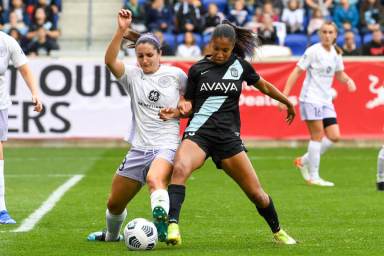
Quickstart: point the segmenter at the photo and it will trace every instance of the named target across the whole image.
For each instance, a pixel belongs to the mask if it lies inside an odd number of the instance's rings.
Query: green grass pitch
[[[179,247],[172,247],[159,243],[154,251],[142,252],[131,252],[126,249],[124,243],[98,243],[85,241],[88,233],[102,229],[104,225],[106,201],[109,193],[112,176],[126,153],[126,149],[68,148],[5,148],[6,197],[8,210],[18,222],[18,225],[0,225],[0,256],[26,255],[30,256],[55,255],[148,255],[361,255],[383,255],[384,247],[384,192],[377,192],[375,186],[377,149],[336,148],[331,150],[321,159],[321,176],[336,183],[334,188],[309,187],[305,185],[298,171],[293,168],[292,163],[294,157],[304,152],[304,148],[250,149],[249,155],[265,190],[272,196],[283,228],[301,243],[294,246],[284,246],[273,243],[272,236],[267,225],[235,183],[221,171],[216,170],[211,160],[207,161],[203,168],[193,174],[188,182],[186,199],[181,214],[181,229],[184,243]],[[31,231],[22,233],[11,232],[28,216],[44,202],[58,187],[75,174],[84,174],[84,178],[67,192],[49,213],[43,217]],[[138,217],[150,218],[149,194],[145,186],[128,207],[128,220]]]

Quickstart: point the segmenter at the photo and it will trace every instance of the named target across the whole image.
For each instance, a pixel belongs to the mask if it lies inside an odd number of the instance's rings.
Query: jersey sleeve
[[[303,55],[299,60],[297,64],[298,67],[303,70],[307,70],[310,64],[311,64],[312,58],[312,50],[311,46],[310,48],[307,48]]]
[[[198,78],[199,73],[196,70],[195,66],[192,66],[189,71],[188,73],[188,77],[186,86],[186,90],[184,96],[184,98],[188,100],[192,100],[194,97],[197,84],[198,80],[199,76]]]
[[[344,69],[344,65],[343,62],[342,57],[339,53],[336,58],[336,66],[335,70],[336,72],[341,71],[345,70]]]
[[[8,37],[8,45],[10,53],[10,58],[13,64],[17,69],[28,62],[28,60],[20,46],[14,38],[10,37]]]
[[[127,93],[129,93],[131,85],[132,85],[133,77],[141,75],[137,73],[139,73],[139,69],[136,67],[132,65],[124,65],[124,72],[123,74],[118,80],[122,85]]]
[[[244,61],[243,64],[244,71],[243,74],[243,80],[247,82],[247,85],[255,85],[260,79],[260,75],[258,74],[250,63],[246,61]]]
[[[188,77],[187,76],[183,70],[179,69],[177,70],[179,70],[178,74],[179,90],[179,94],[182,96],[184,96],[186,92],[187,82]]]

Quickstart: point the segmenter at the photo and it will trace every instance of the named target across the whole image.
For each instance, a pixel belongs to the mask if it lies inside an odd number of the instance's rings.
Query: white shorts
[[[323,104],[325,105],[310,103],[304,102],[300,102],[300,109],[301,119],[304,120],[322,120],[328,118],[335,118],[337,117],[333,104]]]
[[[8,128],[8,110],[6,109],[2,109],[4,110],[0,110],[0,141],[5,141],[7,140]]]
[[[161,149],[143,150],[131,148],[128,152],[118,169],[117,168],[116,174],[125,177],[127,177],[140,182],[143,186],[146,182],[146,178],[150,167],[152,163],[156,158],[160,158],[164,159],[173,165],[173,161],[175,156],[176,150],[172,149]]]

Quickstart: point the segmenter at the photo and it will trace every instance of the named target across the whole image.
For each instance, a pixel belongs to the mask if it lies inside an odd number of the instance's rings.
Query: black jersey
[[[254,85],[259,81],[260,77],[249,63],[233,54],[226,63],[220,65],[214,63],[206,57],[192,66],[189,71],[188,80],[185,98],[193,101],[193,115],[190,119],[187,127],[185,131],[188,135],[198,134],[203,135],[218,136],[224,139],[234,135],[238,137],[240,133],[240,123],[239,102],[243,81],[250,85]]]

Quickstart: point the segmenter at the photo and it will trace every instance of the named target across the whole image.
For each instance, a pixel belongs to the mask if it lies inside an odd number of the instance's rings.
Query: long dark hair
[[[135,31],[131,30],[129,30],[128,33],[123,36],[123,38],[131,42],[127,47],[130,48],[134,48],[139,44],[148,43],[154,46],[154,47],[159,53],[161,50],[161,45],[158,38],[154,35],[155,34],[149,33],[141,34]]]
[[[225,19],[222,23],[215,28],[212,35],[212,39],[222,37],[230,39],[234,44],[233,53],[237,55],[238,57],[243,58],[247,57],[247,56],[252,58],[257,47],[261,46],[261,42],[257,35],[250,30],[237,26]]]

